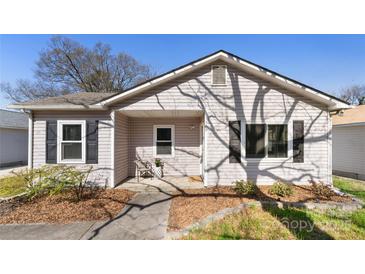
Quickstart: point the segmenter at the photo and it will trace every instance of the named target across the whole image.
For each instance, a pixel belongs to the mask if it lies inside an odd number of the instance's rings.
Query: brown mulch
[[[172,201],[170,209],[169,222],[168,230],[180,230],[202,219],[223,209],[237,206],[242,203],[247,202],[260,201],[302,202],[326,202],[330,201],[337,202],[350,202],[352,198],[337,195],[335,194],[328,199],[323,197],[319,198],[314,195],[310,189],[310,187],[302,186],[293,186],[293,195],[289,197],[278,197],[268,193],[270,186],[258,186],[259,190],[255,196],[248,197],[237,195],[232,187],[218,187],[202,189],[186,190],[184,194],[179,193]]]
[[[127,190],[117,189],[99,190],[95,195],[91,195],[78,202],[75,198],[74,192],[67,192],[52,196],[46,196],[35,199],[31,201],[19,201],[17,206],[14,207],[13,210],[4,210],[0,217],[0,224],[19,223],[19,224],[34,223],[70,223],[78,221],[86,221],[107,220],[116,216],[135,193]]]

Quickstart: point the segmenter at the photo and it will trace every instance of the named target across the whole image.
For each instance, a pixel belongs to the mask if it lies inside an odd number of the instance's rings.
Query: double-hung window
[[[288,133],[286,124],[246,124],[246,158],[286,158],[288,155]]]
[[[174,142],[175,144],[174,138],[175,134],[174,133],[174,126],[172,125],[157,125],[155,126],[154,127],[154,157],[174,157]]]
[[[58,121],[58,136],[59,140],[58,145],[58,162],[63,163],[61,162],[81,163],[85,162],[85,121]]]

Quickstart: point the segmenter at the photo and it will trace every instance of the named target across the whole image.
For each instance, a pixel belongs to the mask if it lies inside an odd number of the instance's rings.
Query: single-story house
[[[6,110],[0,109],[0,167],[13,166],[18,165],[22,165],[27,164],[28,158],[28,117],[25,113]]]
[[[66,163],[78,166],[94,165],[93,180],[113,187],[129,176],[136,176],[135,159],[154,161],[158,157],[164,162],[164,174],[171,176],[201,176],[206,186],[217,185],[227,185],[238,179],[250,179],[260,184],[270,184],[279,180],[305,185],[310,180],[319,180],[331,184],[332,162],[331,113],[349,107],[347,103],[333,96],[284,76],[225,51],[221,50],[156,77],[120,93],[81,93],[12,105],[11,107],[27,111],[31,120],[30,132],[31,156],[30,167],[38,167],[44,164]]]
[[[358,179],[365,180],[365,105],[361,105],[344,111],[340,116],[338,115],[333,117],[333,174]]]

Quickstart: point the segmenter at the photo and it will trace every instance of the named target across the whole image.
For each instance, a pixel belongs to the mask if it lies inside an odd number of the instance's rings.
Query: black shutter
[[[240,121],[230,121],[229,124],[229,163],[241,163],[241,128]]]
[[[304,121],[293,121],[293,162],[298,163],[303,163],[304,161]]]
[[[95,121],[87,121],[86,126],[86,163],[89,164],[97,164],[98,162],[98,122],[97,120]]]
[[[46,163],[51,164],[56,164],[57,162],[57,123],[56,119],[51,121],[47,121],[46,124]]]

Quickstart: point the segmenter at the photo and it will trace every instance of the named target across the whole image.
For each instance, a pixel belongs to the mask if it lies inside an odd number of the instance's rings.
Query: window
[[[246,127],[246,157],[249,158],[264,158],[265,156],[265,135],[266,129],[265,124],[247,124]]]
[[[229,121],[229,163],[241,163],[241,128],[240,121]]]
[[[58,152],[59,150],[58,156],[59,154],[58,162],[73,162],[77,163],[85,161],[85,121],[59,121],[58,131],[59,145]]]
[[[227,67],[224,65],[213,65],[212,68],[212,84],[215,85],[226,85],[226,75]]]
[[[286,158],[287,156],[288,147],[287,136],[287,125],[268,125],[268,157],[271,158]]]
[[[246,158],[284,158],[288,157],[288,138],[287,125],[283,124],[274,125],[272,124],[267,125],[265,124],[246,124]]]
[[[304,161],[304,121],[300,120],[296,121],[293,121],[293,162],[296,163],[303,163]]]
[[[155,157],[174,156],[174,126],[169,125],[167,126],[161,125],[163,126],[154,126],[154,155]]]

